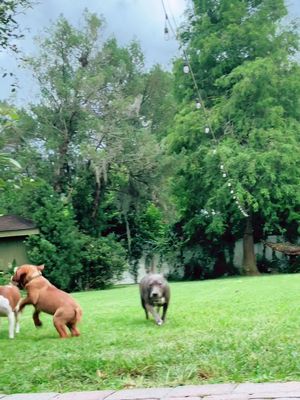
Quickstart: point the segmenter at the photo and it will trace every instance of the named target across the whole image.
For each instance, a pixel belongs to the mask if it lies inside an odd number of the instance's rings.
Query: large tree
[[[300,161],[297,154],[300,138],[300,116],[299,111],[300,89],[300,69],[295,55],[298,50],[299,37],[293,27],[284,25],[282,20],[287,12],[283,0],[217,0],[196,1],[181,37],[184,43],[185,57],[175,63],[176,91],[182,109],[177,116],[174,130],[169,137],[170,150],[182,156],[174,185],[185,231],[189,237],[197,238],[200,232],[213,241],[229,233],[243,236],[244,250],[243,271],[247,274],[257,274],[254,248],[253,230],[258,221],[263,224],[263,233],[284,233],[290,223],[299,224],[300,189]],[[185,74],[181,71],[187,60],[192,70]],[[194,106],[200,95],[201,106],[199,110]],[[195,80],[199,91],[195,90]]]
[[[165,136],[174,112],[171,74],[164,71],[157,65],[146,73],[143,63],[143,56],[139,44],[134,41],[125,47],[120,47],[114,38],[104,40],[102,33],[103,20],[85,11],[82,29],[75,28],[64,17],[60,17],[47,31],[45,36],[39,38],[39,55],[33,58],[25,57],[39,84],[40,94],[27,115],[22,113],[17,129],[11,137],[14,141],[13,151],[24,167],[24,174],[31,179],[41,178],[52,185],[63,201],[72,205],[76,221],[81,232],[95,237],[104,236],[114,233],[127,249],[130,261],[133,265],[141,255],[149,230],[140,227],[139,222],[148,211],[153,203],[158,203],[160,181],[159,176],[162,155],[158,139]],[[22,142],[17,136],[22,131]],[[141,238],[140,245],[134,237]]]
[[[28,0],[2,0],[0,3],[0,53],[4,51],[11,51],[14,53],[18,52],[16,41],[24,36],[20,30],[19,24],[16,19],[17,15],[21,12],[30,7],[32,1]],[[0,148],[5,147],[6,142],[4,139],[5,133],[3,132],[9,128],[14,128],[14,123],[18,117],[15,110],[7,104],[1,102],[0,107],[0,133],[1,137]],[[14,160],[10,158],[8,154],[4,153],[0,155],[0,161],[1,165],[14,164],[19,167],[18,163]],[[5,78],[8,75],[13,77],[13,72],[3,71],[1,79]],[[16,83],[11,84],[12,92],[16,90]]]
[[[114,38],[103,41],[101,28],[103,21],[95,15],[86,12],[84,16],[85,25],[81,30],[73,27],[62,16],[48,32],[47,38],[40,38],[40,56],[28,61],[39,83],[41,91],[40,102],[32,108],[36,140],[30,143],[39,148],[44,160],[44,175],[53,185],[57,192],[67,195],[76,189],[78,179],[85,179],[92,175],[94,181],[93,200],[89,211],[94,219],[98,211],[101,197],[111,173],[120,168],[130,170],[132,179],[136,180],[150,174],[153,167],[147,160],[146,147],[150,158],[158,150],[155,144],[155,137],[150,135],[150,127],[140,111],[146,90],[143,68],[143,56],[138,44],[133,42],[125,48],[120,48]],[[144,164],[140,163],[144,158]]]

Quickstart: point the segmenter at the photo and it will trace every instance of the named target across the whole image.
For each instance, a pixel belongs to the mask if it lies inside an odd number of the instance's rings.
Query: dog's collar
[[[24,287],[34,279],[39,277],[43,275],[42,274],[41,272],[38,272],[38,274],[31,277],[30,278],[24,285]]]

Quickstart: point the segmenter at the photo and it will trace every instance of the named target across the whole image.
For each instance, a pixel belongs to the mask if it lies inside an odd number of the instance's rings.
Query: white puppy
[[[9,325],[9,338],[12,339],[14,338],[14,332],[19,333],[20,328],[19,327],[19,319],[18,321],[19,314],[15,310],[18,303],[21,299],[21,296],[18,288],[10,284],[4,286],[0,286],[0,317],[8,317]]]

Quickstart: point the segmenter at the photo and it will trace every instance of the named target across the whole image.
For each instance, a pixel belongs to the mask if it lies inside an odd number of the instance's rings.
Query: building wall
[[[28,263],[28,258],[24,242],[26,238],[25,236],[21,236],[16,238],[0,238],[0,270],[5,270],[9,268],[13,263],[15,261],[17,265],[22,265],[20,264]]]

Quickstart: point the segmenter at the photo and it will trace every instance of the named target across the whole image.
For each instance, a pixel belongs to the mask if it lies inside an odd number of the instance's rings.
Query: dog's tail
[[[75,318],[76,322],[80,322],[81,318],[82,318],[82,308],[81,310],[80,306],[77,306],[75,309]]]

